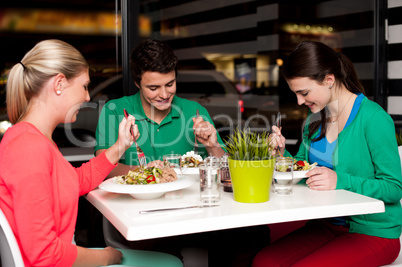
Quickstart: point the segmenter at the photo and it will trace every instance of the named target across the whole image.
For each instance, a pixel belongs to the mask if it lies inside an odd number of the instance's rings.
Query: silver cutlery
[[[281,126],[281,114],[282,113],[278,112],[276,120],[276,125],[281,132],[282,127]],[[280,147],[278,145],[277,149],[278,153],[279,151],[280,157],[284,157],[283,156],[280,151]]]
[[[194,129],[194,131],[195,141],[193,150],[195,154],[198,154],[198,146],[196,134]],[[197,108],[196,113],[196,120],[199,116],[199,111]]]
[[[276,125],[280,130],[281,128],[281,114],[282,113],[278,112],[276,120]]]
[[[130,129],[132,135],[134,139],[135,147],[136,145],[137,154],[139,161],[140,166],[142,167],[147,165],[146,159],[145,155],[143,151],[138,145],[135,138],[132,126]],[[124,114],[127,119],[128,115],[128,114],[126,110],[124,108]]]
[[[147,210],[139,211],[140,214],[142,214],[156,212],[170,211],[177,210],[185,209],[198,208],[203,208],[214,207],[221,206],[216,204],[214,205],[199,205],[189,206],[181,207],[167,208],[159,209]]]

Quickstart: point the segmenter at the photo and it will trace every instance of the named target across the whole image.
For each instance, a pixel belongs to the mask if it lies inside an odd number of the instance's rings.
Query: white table
[[[128,240],[140,240],[202,232],[249,226],[256,225],[340,216],[375,213],[384,212],[384,202],[344,190],[324,191],[314,191],[303,185],[295,185],[293,194],[289,196],[278,196],[272,193],[269,201],[264,203],[240,203],[233,200],[233,194],[222,191],[220,205],[219,207],[200,208],[147,214],[138,214],[142,210],[187,206],[199,204],[199,183],[195,182],[191,187],[181,190],[182,196],[174,199],[164,197],[151,200],[141,200],[135,199],[129,195],[111,193],[98,189],[91,191],[86,197],[121,233]]]
[[[60,151],[66,160],[70,162],[74,162],[87,161],[94,157],[94,147],[63,147],[58,149],[60,150]]]

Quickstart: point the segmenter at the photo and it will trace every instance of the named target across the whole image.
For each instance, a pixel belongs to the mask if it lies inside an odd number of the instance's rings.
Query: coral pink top
[[[25,266],[72,266],[77,256],[77,248],[72,242],[77,216],[79,196],[84,195],[101,183],[110,171],[116,166],[109,162],[104,153],[75,169],[62,155],[56,146],[31,124],[26,122],[21,122],[8,129],[0,144],[0,207],[7,218],[15,235],[23,256]]]

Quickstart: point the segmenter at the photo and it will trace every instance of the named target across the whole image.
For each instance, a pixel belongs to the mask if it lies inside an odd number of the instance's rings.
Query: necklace
[[[335,120],[333,122],[332,120],[332,125],[334,125],[338,120],[343,111],[347,105],[349,101],[353,95],[353,94],[352,92],[347,101],[340,112],[339,113]]]

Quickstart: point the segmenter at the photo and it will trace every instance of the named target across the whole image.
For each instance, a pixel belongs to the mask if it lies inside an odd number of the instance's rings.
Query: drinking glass
[[[200,180],[200,202],[209,204],[212,203],[216,203],[220,201],[220,192],[219,187],[220,181],[219,172],[220,168],[219,159],[215,158],[216,159],[207,159],[199,166]]]
[[[163,156],[163,162],[165,167],[168,167],[180,169],[180,165],[181,155],[179,154],[167,154]]]
[[[273,177],[273,183],[274,191],[276,194],[283,195],[289,195],[292,193],[293,189],[293,164],[294,162],[292,158],[282,157],[281,157],[276,158],[276,159]]]

